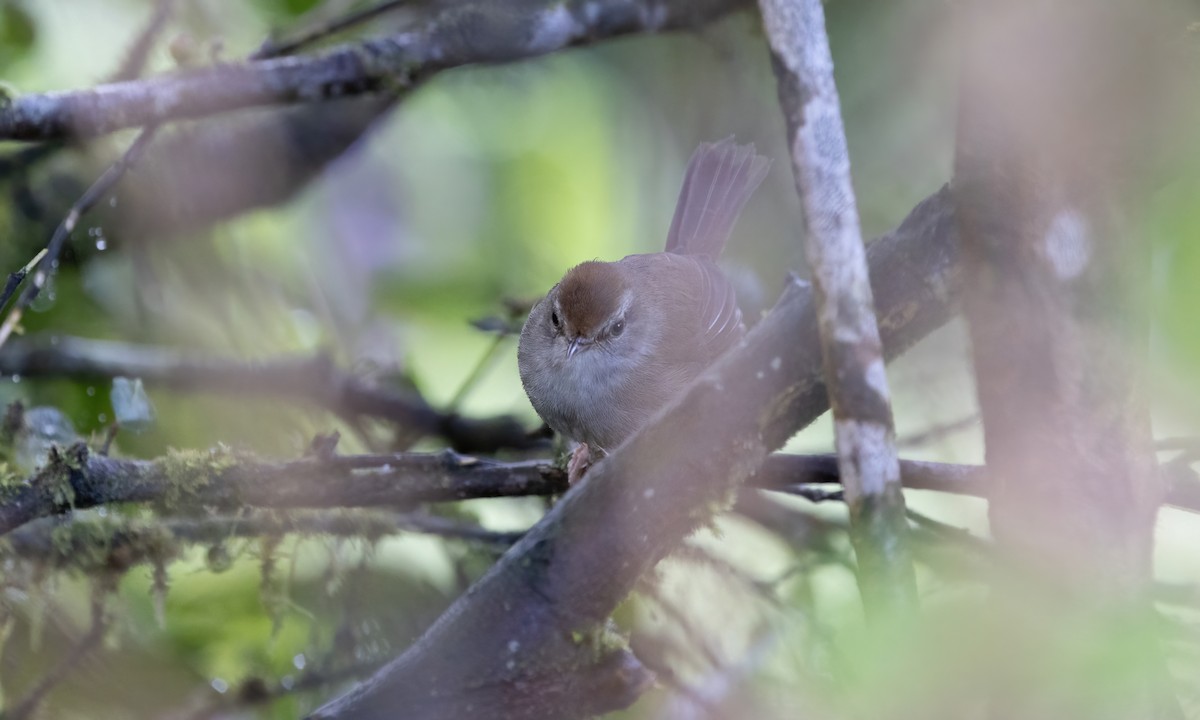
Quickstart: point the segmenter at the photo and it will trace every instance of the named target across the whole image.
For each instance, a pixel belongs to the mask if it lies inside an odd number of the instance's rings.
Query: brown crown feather
[[[597,261],[588,261],[574,267],[564,277],[559,286],[559,305],[567,323],[579,336],[592,337],[618,307],[625,290],[624,278],[614,264]]]

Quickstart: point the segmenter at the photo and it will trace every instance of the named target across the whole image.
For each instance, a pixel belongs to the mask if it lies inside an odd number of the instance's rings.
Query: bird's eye
[[[560,328],[560,319],[556,311],[552,311],[551,315],[551,319],[552,325],[556,328]]]
[[[625,328],[625,320],[619,320],[613,324],[610,330],[610,336],[614,337],[618,337],[624,332]]]

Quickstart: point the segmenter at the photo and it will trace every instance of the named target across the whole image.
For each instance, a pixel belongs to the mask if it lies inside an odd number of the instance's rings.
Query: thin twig
[[[652,580],[644,579],[637,585],[637,590],[655,605],[670,622],[674,623],[691,644],[698,649],[713,669],[720,668],[724,662],[715,650],[704,633],[680,606],[662,593]]]
[[[53,567],[66,567],[89,572],[165,561],[187,544],[218,544],[236,538],[255,538],[291,535],[372,539],[402,533],[414,533],[479,544],[502,551],[521,538],[523,532],[502,532],[429,514],[384,512],[371,510],[305,510],[284,512],[251,510],[234,514],[185,519],[149,520],[109,516],[101,518],[79,514],[31,523],[8,535],[0,555],[46,563]]]
[[[4,289],[0,294],[0,309],[4,308],[17,289],[24,280],[30,271],[46,254],[46,249],[42,249],[22,268],[8,275]]]
[[[104,604],[107,591],[96,589],[93,594],[91,606],[91,626],[87,633],[75,643],[63,660],[49,672],[44,675],[35,687],[9,710],[0,715],[0,720],[26,720],[34,715],[46,695],[98,647],[103,639],[106,629]]]
[[[912,449],[933,443],[943,439],[950,435],[974,428],[978,425],[980,419],[978,413],[973,413],[968,416],[944,423],[936,424],[920,432],[896,439],[897,448]]]
[[[109,82],[118,82],[132,80],[140,76],[146,65],[156,40],[171,18],[176,0],[158,0],[146,25],[138,34],[133,43],[127,51],[121,64],[111,77]]]
[[[586,3],[522,3],[519,8],[491,2],[449,3],[420,27],[384,37],[338,46],[317,55],[222,64],[148,79],[74,91],[20,95],[0,110],[0,138],[26,141],[93,137],[128,128],[201,117],[248,108],[324,101],[352,96],[411,89],[439,71],[466,65],[505,62],[540,56],[575,45],[589,44],[615,37],[696,27],[748,6],[748,0],[597,0]],[[510,28],[543,28],[545,32],[496,32],[497,21]]]
[[[383,661],[373,660],[333,670],[317,669],[307,671],[296,678],[282,678],[270,683],[258,678],[250,678],[243,681],[235,688],[204,703],[198,708],[170,714],[165,720],[211,720],[234,710],[268,705],[288,696],[340,683],[367,675],[379,668]]]
[[[508,338],[504,335],[498,335],[485,351],[471,371],[462,382],[447,406],[447,412],[456,413],[465,399],[477,384],[485,372],[499,355],[499,351],[503,348]]]
[[[111,165],[104,172],[71,207],[51,237],[31,282],[19,296],[16,304],[0,326],[0,346],[4,345],[21,320],[24,312],[44,288],[52,274],[57,271],[61,252],[80,219],[109,193],[132,166],[136,164],[159,131],[161,123],[156,121],[147,124],[121,157]],[[288,45],[288,49],[284,50],[262,48],[249,56],[248,61],[256,61],[284,54],[323,37],[321,33],[314,31]],[[169,17],[172,0],[162,0],[153,20],[138,44],[146,46]],[[136,48],[130,60],[137,60],[137,69],[144,62],[148,47]],[[118,72],[126,72],[131,67],[124,67]]]
[[[412,4],[412,0],[390,0],[374,6],[352,12],[344,16],[321,23],[306,31],[300,33],[289,40],[277,42],[270,39],[266,40],[254,55],[259,58],[276,57],[293,53],[298,50],[336,34],[371,21],[391,11]]]
[[[20,321],[25,309],[29,307],[48,282],[50,277],[57,269],[60,255],[67,240],[84,214],[102,200],[130,167],[136,163],[157,132],[157,126],[146,127],[133,142],[120,159],[108,167],[104,172],[71,207],[63,220],[57,227],[45,249],[31,281],[20,294],[16,303],[0,326],[0,347],[6,342]]]
[[[434,409],[417,393],[372,384],[338,369],[326,355],[281,357],[253,362],[188,353],[176,349],[70,337],[56,336],[50,338],[17,340],[0,349],[0,374],[18,374],[24,377],[54,377],[107,382],[116,377],[138,377],[149,386],[160,386],[176,390],[274,398],[318,406],[343,418],[374,417],[388,420],[419,436],[432,436],[444,438],[452,448],[462,452],[491,453],[501,449],[526,450],[546,446],[545,435],[529,430],[514,417],[470,418]]]

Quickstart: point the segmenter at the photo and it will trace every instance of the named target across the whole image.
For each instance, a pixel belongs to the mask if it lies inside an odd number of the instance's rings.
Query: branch
[[[851,536],[858,560],[858,581],[867,613],[875,616],[911,612],[917,604],[915,573],[905,540],[907,528],[889,391],[850,170],[850,164],[821,0],[760,0],[778,83],[779,97],[787,122],[792,166],[805,217],[805,251],[816,287],[815,303],[825,376],[829,385],[840,471],[851,518]]]
[[[470,5],[452,4],[417,29],[355,44],[341,45],[319,55],[226,64],[204,69],[174,73],[142,81],[111,83],[90,89],[19,96],[0,110],[0,139],[37,140],[98,136],[127,128],[211,115],[246,108],[322,101],[354,95],[410,89],[441,70],[472,64],[504,62],[542,55],[568,47],[635,33],[648,33],[697,26],[719,18],[749,3],[738,0],[574,0],[563,3],[523,3],[525,12],[487,2]]]
[[[387,0],[387,1],[340,16],[321,23],[288,40],[280,41],[267,39],[255,54],[259,57],[276,57],[292,54],[299,50],[323,39],[369,22],[387,13],[411,5],[411,0]]]
[[[81,218],[112,191],[131,167],[138,163],[145,151],[154,141],[162,125],[160,121],[145,123],[140,133],[117,161],[113,163],[90,185],[86,191],[70,208],[51,236],[31,282],[21,292],[15,305],[0,325],[0,347],[4,344],[18,326],[25,310],[30,306],[58,268],[60,254]],[[154,37],[169,18],[173,0],[163,0],[158,6],[150,24],[139,39],[126,64],[118,72],[118,78],[140,67]],[[261,61],[278,54],[296,49],[324,37],[320,31],[314,31],[290,43],[276,47],[264,46],[250,56],[249,61]],[[115,85],[134,83],[130,80]],[[357,126],[360,131],[365,125]]]
[[[135,38],[133,43],[128,49],[119,67],[112,75],[112,81],[130,81],[141,75],[157,39],[173,16],[175,0],[158,0],[151,11],[151,15],[147,23]]]
[[[153,461],[112,458],[89,453],[81,444],[51,455],[49,463],[30,480],[8,485],[0,510],[0,536],[37,518],[114,503],[151,502],[174,514],[214,509],[233,511],[244,508],[275,508],[390,507],[473,498],[542,495],[565,490],[565,474],[551,466],[538,462],[500,463],[452,453],[342,456],[275,463],[257,461],[222,447],[208,452],[178,451]]]
[[[265,462],[220,448],[205,452],[176,452],[155,460],[119,459],[88,453],[78,446],[66,452],[53,454],[51,464],[30,479],[11,485],[0,505],[0,536],[36,519],[104,505],[133,502],[157,503],[175,514],[201,512],[209,508],[235,510],[247,508],[270,509],[391,508],[471,499],[555,495],[568,491],[566,471],[544,461],[529,461],[506,463],[445,452],[434,454],[406,453],[309,458],[290,462]],[[749,480],[753,487],[796,493],[809,484],[840,482],[835,457],[782,455],[771,456]],[[901,466],[911,487],[980,495],[980,467],[905,461]]]
[[[5,555],[58,568],[69,568],[86,572],[121,570],[143,563],[161,563],[176,557],[185,544],[217,545],[234,538],[258,538],[291,535],[338,537],[372,540],[399,533],[410,532],[481,544],[497,549],[506,549],[521,537],[522,532],[499,532],[433,515],[374,511],[316,510],[283,512],[261,511],[185,519],[153,520],[117,516],[95,517],[69,515],[62,518],[47,518],[27,524],[7,535],[0,543],[0,551]]]
[[[35,687],[9,710],[0,713],[0,720],[25,720],[36,715],[39,706],[47,694],[68,675],[102,643],[107,625],[105,618],[104,605],[106,594],[112,590],[95,589],[93,594],[91,605],[91,626],[87,633],[72,646],[63,660],[49,672],[45,674]]]
[[[828,409],[809,288],[793,282],[773,311],[651,424],[603,460],[468,592],[454,603],[420,640],[360,687],[312,714],[313,720],[391,718],[400,706],[408,718],[583,718],[625,706],[643,690],[647,676],[626,649],[603,639],[600,628],[642,575],[727,504],[741,484],[761,466],[768,453]],[[870,252],[886,356],[892,357],[951,317],[948,288],[954,288],[955,239],[945,190],[918,206],[897,232],[874,243]]]
[[[507,416],[484,419],[473,419],[437,411],[416,394],[370,384],[337,368],[327,356],[293,357],[254,362],[208,357],[165,348],[68,337],[54,337],[43,340],[15,340],[0,350],[0,374],[28,377],[61,377],[106,382],[118,376],[141,378],[147,385],[157,385],[181,391],[207,391],[244,397],[253,396],[306,402],[345,418],[365,416],[383,418],[421,435],[442,437],[458,451],[488,453],[501,449],[530,449],[543,443],[514,418]]]

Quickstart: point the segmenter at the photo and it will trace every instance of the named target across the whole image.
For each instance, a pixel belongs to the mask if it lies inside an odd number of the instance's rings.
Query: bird
[[[744,206],[768,173],[771,160],[757,154],[753,144],[739,145],[731,138],[699,145],[689,160],[663,252],[630,255],[613,262],[590,260],[574,266],[532,308],[521,331],[518,347],[518,368],[524,390],[537,413],[550,428],[578,444],[568,465],[568,478],[575,483],[594,458],[603,456],[622,444],[746,332],[733,286],[716,263]]]

